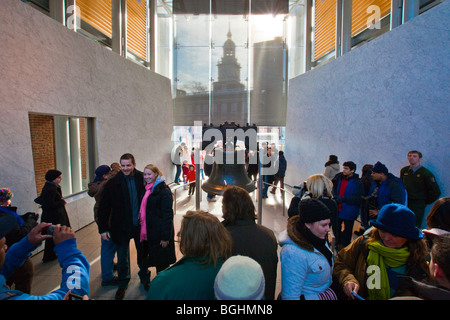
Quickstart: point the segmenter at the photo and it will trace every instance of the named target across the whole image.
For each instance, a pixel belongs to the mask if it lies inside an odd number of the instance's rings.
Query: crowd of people
[[[378,161],[373,165],[368,164],[363,166],[361,178],[356,173],[356,164],[350,160],[342,163],[342,172],[337,155],[330,155],[323,174],[312,175],[305,181],[292,201],[288,211],[289,221],[280,256],[282,265],[282,296],[291,299],[300,296],[312,300],[311,294],[315,294],[320,299],[358,299],[383,300],[408,296],[425,299],[450,299],[450,294],[447,279],[432,269],[435,264],[431,259],[431,252],[437,248],[442,252],[445,242],[448,249],[450,238],[450,214],[448,210],[449,196],[439,199],[441,192],[434,175],[420,164],[423,155],[418,151],[412,149],[407,156],[410,165],[402,168],[399,177],[391,173],[384,164]],[[293,265],[300,266],[306,264],[307,268],[299,269],[295,279],[304,278],[304,284],[295,283],[294,287],[298,291],[285,291],[286,284],[292,284],[292,268],[283,269],[283,260],[292,261],[292,248],[289,244],[296,243],[295,249],[309,250],[304,241],[307,236],[317,243],[313,248],[326,257],[333,253],[333,263],[329,262],[332,270],[323,262],[308,257],[307,253],[298,254],[298,259]],[[308,210],[301,208],[310,200],[316,200],[315,219],[316,227],[302,223],[302,215],[308,214]],[[421,230],[426,205],[434,203],[426,221],[429,229]],[[354,222],[360,216],[361,230],[354,232],[357,238],[353,238]],[[332,241],[323,235],[331,225]],[[449,274],[449,262],[445,263],[441,260],[441,269],[446,265]],[[320,249],[324,240],[328,250]],[[310,292],[310,289],[318,289],[322,292]],[[310,230],[316,237],[311,237]]]
[[[290,203],[286,229],[277,236],[271,229],[256,223],[256,208],[248,192],[239,186],[227,186],[222,196],[222,220],[210,213],[200,210],[189,211],[183,216],[179,232],[175,234],[172,192],[159,168],[153,164],[146,165],[142,172],[137,169],[134,155],[124,153],[116,164],[99,166],[95,171],[95,178],[88,186],[88,194],[95,199],[94,215],[101,241],[101,286],[117,286],[115,300],[123,300],[131,278],[130,239],[135,245],[140,283],[147,292],[146,300],[338,300],[359,299],[378,300],[414,298],[427,299],[450,299],[450,197],[442,197],[434,175],[419,164],[422,156],[417,150],[407,154],[410,165],[402,169],[400,177],[396,177],[380,162],[363,167],[361,178],[356,173],[356,163],[344,161],[341,172],[337,156],[331,154],[324,173],[309,176]],[[20,215],[12,204],[13,192],[7,188],[0,189],[0,300],[59,300],[74,297],[89,298],[89,263],[77,247],[75,233],[71,228],[60,186],[63,173],[53,169],[45,173],[46,182],[36,202],[42,206],[41,223],[36,213]],[[45,241],[43,263],[58,259],[63,272],[60,287],[47,295],[37,296],[30,294],[34,268],[28,256]],[[282,151],[277,152],[278,170],[273,179],[282,187],[287,164]],[[427,229],[420,230],[426,205],[434,203],[426,219]],[[276,293],[277,269],[279,262],[281,267],[281,292]],[[361,230],[353,237],[354,221],[361,216]],[[177,240],[182,258],[177,260],[175,245]],[[156,267],[156,276],[151,277],[149,267]],[[267,195],[268,187],[261,190]]]

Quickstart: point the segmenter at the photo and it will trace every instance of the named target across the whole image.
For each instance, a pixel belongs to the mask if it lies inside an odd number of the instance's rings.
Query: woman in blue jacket
[[[299,206],[299,215],[291,217],[288,221],[287,230],[282,232],[279,237],[279,241],[282,248],[280,254],[282,283],[281,300],[337,300],[336,296],[330,286],[332,282],[333,256],[328,243],[328,233],[330,230],[330,219],[331,213],[327,206],[317,199],[307,198],[300,201]]]

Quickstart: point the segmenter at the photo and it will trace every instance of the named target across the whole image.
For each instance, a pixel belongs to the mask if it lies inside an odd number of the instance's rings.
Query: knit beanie
[[[6,188],[2,188],[1,190],[0,188],[0,204],[2,204],[7,203],[5,202],[9,200],[13,197],[13,193],[9,190],[11,189]]]
[[[222,266],[215,279],[214,289],[216,298],[218,300],[261,300],[264,298],[265,284],[265,280],[261,265],[251,258],[246,256],[237,255],[228,258]]]
[[[111,170],[111,168],[107,165],[102,165],[96,168],[95,173],[96,176],[94,180],[94,182],[102,181],[103,179],[103,175],[108,174]]]
[[[386,166],[380,162],[379,161],[375,163],[375,164],[372,168],[372,172],[379,173],[383,173],[387,175],[388,174],[388,170]]]
[[[298,222],[305,223],[311,223],[327,219],[331,219],[331,212],[329,208],[320,200],[312,198],[305,198],[300,201],[299,206],[299,218]]]
[[[45,180],[50,181],[52,181],[59,177],[62,173],[61,171],[53,169],[50,170],[49,169],[45,175]]]

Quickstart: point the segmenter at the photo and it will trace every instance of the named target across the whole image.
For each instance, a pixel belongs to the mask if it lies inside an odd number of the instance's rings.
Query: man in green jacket
[[[416,226],[420,228],[421,227],[426,205],[431,204],[439,198],[441,192],[434,175],[427,169],[421,165],[422,153],[418,151],[415,150],[408,152],[407,158],[410,165],[401,169],[400,176],[407,191],[407,206],[415,213],[416,219]]]

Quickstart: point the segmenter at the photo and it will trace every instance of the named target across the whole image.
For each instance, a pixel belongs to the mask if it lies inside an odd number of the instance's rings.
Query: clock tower
[[[213,83],[213,91],[217,91],[244,90],[244,85],[240,83],[240,71],[241,67],[237,60],[235,56],[235,52],[236,46],[233,40],[231,39],[232,35],[230,29],[227,34],[227,39],[224,43],[223,48],[223,55],[217,64],[218,68],[218,81]]]

